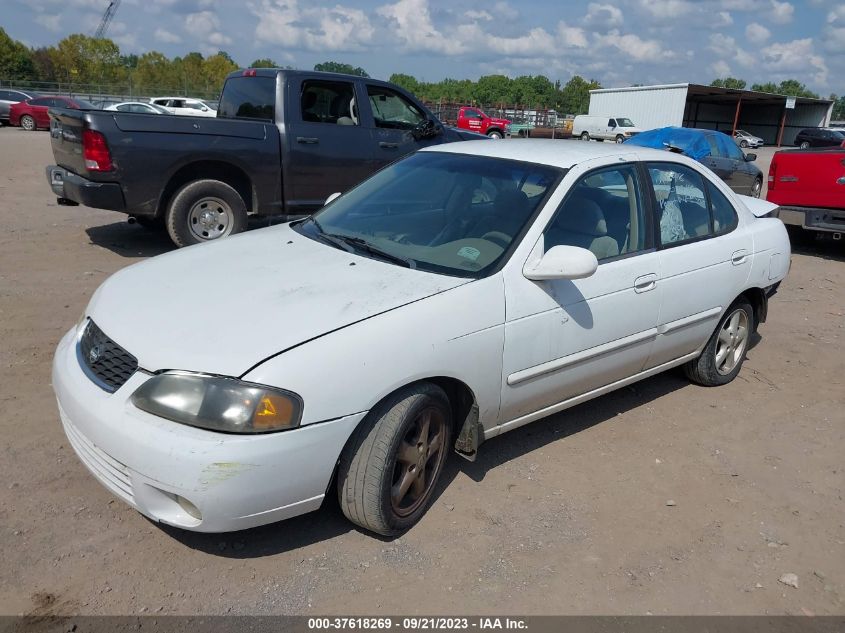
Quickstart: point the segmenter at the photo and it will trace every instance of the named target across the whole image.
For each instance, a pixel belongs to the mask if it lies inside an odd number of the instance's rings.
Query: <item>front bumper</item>
[[[150,376],[139,370],[112,395],[96,386],[83,372],[76,357],[77,332],[75,327],[60,342],[53,362],[53,385],[64,430],[79,459],[107,489],[150,519],[189,530],[205,532],[228,532],[270,523],[319,509],[343,447],[365,412],[280,433],[252,436],[222,434],[178,424],[138,410],[127,399]]]
[[[96,208],[118,211],[127,211],[122,190],[118,183],[104,183],[88,180],[62,167],[50,164],[46,169],[46,176],[52,190],[59,198],[68,199],[83,205]]]

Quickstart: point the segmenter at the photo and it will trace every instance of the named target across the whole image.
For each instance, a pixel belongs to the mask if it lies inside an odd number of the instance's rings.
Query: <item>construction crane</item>
[[[111,0],[109,3],[104,13],[101,21],[93,37],[97,39],[104,37],[113,18],[120,4],[120,0]]]

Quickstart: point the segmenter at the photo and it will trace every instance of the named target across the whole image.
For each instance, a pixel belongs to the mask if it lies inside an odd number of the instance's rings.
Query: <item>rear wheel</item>
[[[740,143],[740,147],[743,148],[747,148],[748,146],[748,142],[745,140],[741,140]]]
[[[218,239],[245,230],[247,226],[247,210],[243,199],[235,189],[224,182],[208,179],[194,181],[181,188],[173,198],[167,211],[165,221],[168,232],[173,242],[180,247]]]
[[[349,520],[364,528],[386,536],[398,535],[412,527],[424,514],[432,500],[435,488],[447,457],[452,428],[451,411],[446,394],[437,385],[420,383],[398,391],[372,410],[356,431],[341,457],[338,473],[338,492],[341,509]]]
[[[756,178],[751,190],[751,196],[755,198],[759,198],[761,194],[762,188],[762,178]]]
[[[685,373],[690,380],[704,386],[719,386],[732,381],[738,374],[744,361],[754,327],[754,318],[753,309],[744,299],[740,299],[730,306],[699,357],[687,363],[683,367]]]
[[[808,143],[810,142],[804,141],[800,143],[800,147],[801,149],[805,149],[809,148],[810,144]]]
[[[37,128],[34,119],[29,115],[23,115],[20,120],[20,124],[23,129],[27,131],[33,131]]]
[[[590,136],[588,132],[584,131],[580,136],[580,139],[583,141],[588,141],[590,140]]]

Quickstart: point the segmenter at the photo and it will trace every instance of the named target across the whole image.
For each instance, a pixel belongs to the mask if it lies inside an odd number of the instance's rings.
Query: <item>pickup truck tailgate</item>
[[[82,133],[85,126],[84,111],[65,109],[50,109],[50,127],[51,143],[54,156],[57,165],[77,174],[88,175],[85,165],[82,150]]]
[[[775,154],[770,170],[767,200],[782,206],[793,206],[823,208],[845,208],[845,150],[794,150],[782,151]]]

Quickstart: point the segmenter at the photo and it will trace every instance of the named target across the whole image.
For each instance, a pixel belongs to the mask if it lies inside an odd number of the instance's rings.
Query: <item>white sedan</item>
[[[109,111],[129,112],[133,113],[154,114],[170,114],[170,112],[164,108],[151,103],[135,102],[121,102],[109,106],[103,109]]]
[[[767,216],[775,205],[737,195],[701,164],[674,153],[629,146],[532,140],[518,143],[466,142],[434,146],[398,161],[338,198],[309,219],[252,232],[156,257],[117,272],[96,291],[82,319],[59,342],[52,378],[66,435],[83,463],[113,493],[151,519],[186,529],[209,532],[238,530],[317,510],[327,494],[337,494],[344,513],[354,523],[385,536],[401,533],[422,518],[451,449],[472,459],[483,441],[677,365],[697,384],[719,386],[736,378],[757,325],[766,320],[768,300],[788,272],[791,248],[782,222]]]
[[[172,114],[188,116],[217,117],[217,111],[201,100],[182,97],[157,97],[150,99],[150,103],[163,108],[167,111]]]

